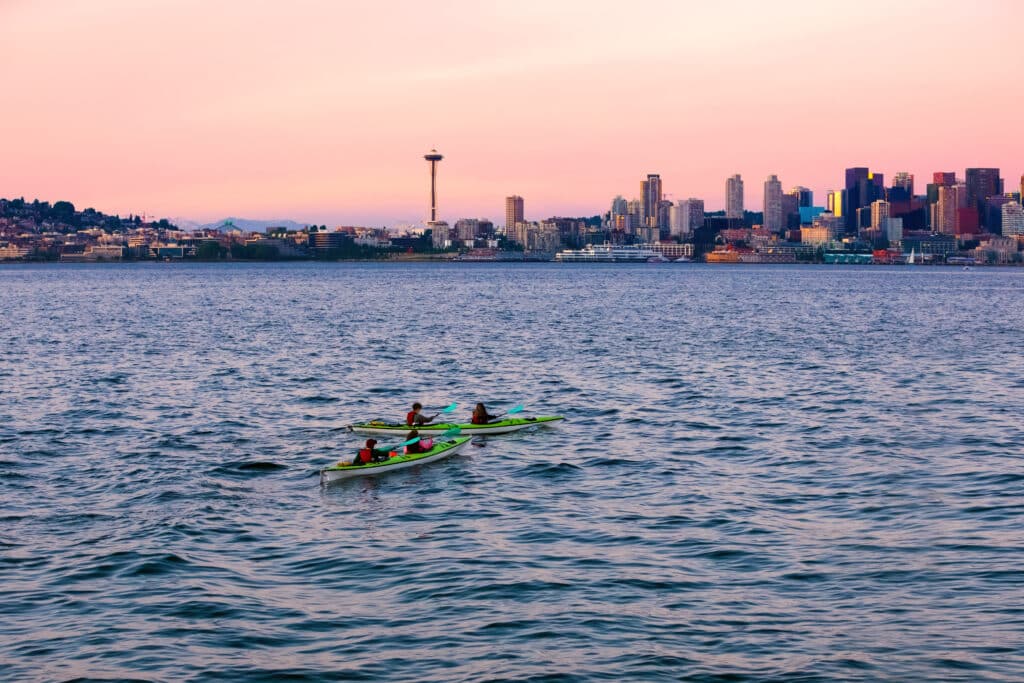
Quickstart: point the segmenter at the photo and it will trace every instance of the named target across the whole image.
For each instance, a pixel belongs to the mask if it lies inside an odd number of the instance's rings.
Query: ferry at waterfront
[[[625,262],[629,263],[654,262],[663,262],[667,261],[663,255],[645,245],[619,246],[606,243],[601,245],[588,245],[579,250],[567,249],[556,253],[554,258],[555,262],[587,262],[616,263]]]

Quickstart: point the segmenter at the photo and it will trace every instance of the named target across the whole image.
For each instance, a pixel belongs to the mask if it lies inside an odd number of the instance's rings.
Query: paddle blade
[[[420,441],[420,437],[416,437],[414,438],[392,446],[385,447],[378,450],[393,451],[402,448],[408,445],[411,445]]]
[[[457,408],[458,404],[457,403],[453,403],[448,406],[444,408],[439,412],[444,413],[448,413],[452,412]]]
[[[511,415],[520,412],[525,409],[524,408],[523,404],[519,404],[510,409],[506,413],[507,415]]]
[[[457,427],[453,427],[440,434],[439,439],[444,439],[450,437],[455,436],[461,433],[461,428]]]

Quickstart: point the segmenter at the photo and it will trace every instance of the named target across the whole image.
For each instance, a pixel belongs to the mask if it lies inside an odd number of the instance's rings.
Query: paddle
[[[504,413],[494,416],[494,418],[502,417],[508,415],[512,415],[521,412],[524,408],[523,404],[519,404],[510,409]]]
[[[453,412],[457,408],[458,404],[453,402],[448,406],[442,409],[437,413],[436,413],[428,419],[428,422],[433,421],[439,415],[443,413],[447,414]]]

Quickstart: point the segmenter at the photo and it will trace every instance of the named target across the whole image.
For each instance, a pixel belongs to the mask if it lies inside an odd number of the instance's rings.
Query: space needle
[[[424,159],[430,163],[431,186],[431,199],[430,220],[429,224],[433,224],[437,222],[436,209],[437,209],[436,194],[436,174],[437,164],[443,159],[443,155],[439,154],[436,149],[432,149],[428,154],[424,155]]]

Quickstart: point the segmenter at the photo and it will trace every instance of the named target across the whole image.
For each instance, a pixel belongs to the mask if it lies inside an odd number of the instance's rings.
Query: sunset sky
[[[502,224],[505,195],[524,195],[527,219],[604,213],[615,195],[636,196],[645,173],[660,173],[670,199],[704,197],[709,211],[723,207],[725,177],[743,174],[749,208],[760,211],[763,180],[774,172],[785,186],[809,185],[822,205],[825,191],[842,183],[844,167],[866,165],[888,177],[902,169],[915,173],[919,192],[933,171],[997,165],[1011,189],[1024,171],[1024,3],[1018,0],[859,2],[753,0],[613,2],[586,0],[350,2],[323,0],[0,0],[1,196],[67,200],[104,211],[209,220],[230,216],[353,225],[392,225],[425,220],[428,212],[428,166],[421,156],[433,146],[446,156],[439,169],[440,218],[489,217]]]

